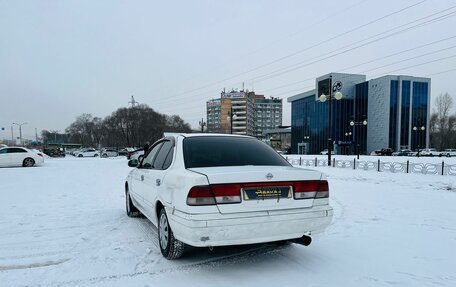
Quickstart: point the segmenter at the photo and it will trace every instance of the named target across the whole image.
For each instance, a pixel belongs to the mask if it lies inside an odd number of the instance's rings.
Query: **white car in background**
[[[99,156],[99,152],[96,149],[92,148],[87,148],[79,151],[74,154],[77,157],[97,157]]]
[[[18,166],[27,167],[31,167],[35,165],[40,165],[44,163],[44,157],[43,153],[31,150],[26,148],[20,147],[4,147],[0,149],[0,167],[9,167]]]
[[[321,232],[330,224],[334,212],[329,203],[329,190],[327,180],[321,172],[293,167],[271,147],[252,137],[216,134],[183,134],[169,136],[154,143],[140,163],[135,159],[129,160],[129,166],[135,167],[129,174],[125,182],[126,208],[127,215],[131,217],[145,215],[158,229],[159,246],[163,256],[168,259],[179,258],[183,253],[185,244],[197,247],[208,247],[247,244],[288,240],[308,246],[311,242],[310,235]]]
[[[440,155],[440,151],[439,153],[436,149],[432,148],[428,148],[430,149],[424,149],[419,151],[420,156],[427,156],[431,157],[438,156]]]
[[[129,156],[128,154],[127,159],[135,159],[139,161],[140,161],[144,155],[144,149],[142,148],[140,149],[139,149],[129,152]]]
[[[110,157],[117,157],[119,155],[117,151],[118,150],[105,148],[101,150],[101,157],[105,158]]]
[[[444,156],[447,157],[455,157],[456,155],[456,149],[446,149],[440,153],[439,156],[440,157]]]

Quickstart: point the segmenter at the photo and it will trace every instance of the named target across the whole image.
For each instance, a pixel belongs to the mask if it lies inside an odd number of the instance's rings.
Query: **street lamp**
[[[368,122],[366,118],[365,120],[361,121],[355,121],[353,120],[349,123],[351,127],[358,126],[367,126]],[[359,161],[359,156],[360,150],[359,141],[360,140],[356,141],[357,153],[357,158]],[[359,140],[359,137],[358,138]]]
[[[421,131],[425,131],[425,127],[423,126],[419,127],[415,126],[413,127],[413,131],[417,132],[418,136],[417,140],[418,144],[417,143],[418,148],[417,157],[421,156],[420,155],[420,151],[419,136],[419,132]]]
[[[304,136],[303,138],[305,142],[305,154],[308,154],[310,149],[310,145],[309,140],[310,142],[310,136],[306,135],[308,136]]]
[[[203,134],[204,130],[204,126],[208,125],[206,124],[208,123],[204,122],[203,117],[199,123],[200,127],[201,125],[201,131]]]
[[[349,132],[345,132],[345,136],[348,138],[352,136],[352,132],[350,130]],[[347,150],[347,148],[345,148],[346,152],[346,155],[349,155],[350,151],[350,146]],[[351,146],[351,141],[350,144]],[[347,144],[346,142],[345,144]]]
[[[14,123],[11,124],[19,126],[20,138],[20,142],[21,146],[23,145],[22,138],[22,130],[21,132],[22,125],[26,125],[28,123],[26,122],[20,124],[12,122]]]
[[[231,113],[230,111],[227,117],[227,120],[230,121],[230,132],[232,135],[233,131],[233,120],[236,120],[237,119],[237,115],[235,114],[233,114],[233,110],[231,106]]]
[[[342,88],[342,84],[340,81],[336,81],[333,85],[332,82],[332,75],[330,75],[329,78],[329,95],[327,95],[323,94],[319,96],[319,100],[320,102],[324,102],[329,99],[328,120],[328,129],[329,127],[328,136],[328,166],[331,166],[331,155],[333,150],[332,141],[332,101],[333,97],[336,100],[340,100],[344,97],[340,91]]]

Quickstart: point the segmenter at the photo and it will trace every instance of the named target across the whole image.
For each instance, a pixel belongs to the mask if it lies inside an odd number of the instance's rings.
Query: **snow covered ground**
[[[335,210],[335,219],[325,233],[314,236],[312,245],[306,247],[294,244],[283,245],[271,244],[218,248],[212,251],[205,249],[191,249],[182,260],[168,261],[162,257],[158,248],[155,228],[144,218],[128,218],[124,211],[123,180],[130,169],[125,158],[108,159],[67,157],[63,159],[47,159],[44,166],[33,168],[0,168],[0,192],[2,199],[0,213],[0,286],[280,286],[456,286],[456,176],[404,174],[323,167],[315,168],[327,174],[331,191],[331,203]]]

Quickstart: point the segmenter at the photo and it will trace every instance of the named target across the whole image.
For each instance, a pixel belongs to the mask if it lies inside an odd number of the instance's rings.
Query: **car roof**
[[[164,133],[164,138],[174,138],[176,141],[179,136],[182,137],[187,138],[206,137],[227,137],[240,138],[253,139],[257,139],[254,137],[250,136],[233,134],[213,133]]]
[[[175,137],[179,136],[188,137],[206,137],[211,136],[209,137],[216,136],[235,137],[254,138],[254,137],[243,135],[232,134],[216,133],[169,133],[165,132],[164,135],[164,137]]]

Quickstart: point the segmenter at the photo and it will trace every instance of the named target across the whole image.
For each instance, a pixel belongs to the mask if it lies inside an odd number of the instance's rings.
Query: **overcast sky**
[[[377,1],[373,0],[289,1],[232,1],[28,1],[0,0],[0,127],[5,127],[6,131],[0,131],[0,139],[10,137],[11,122],[28,122],[23,128],[24,137],[34,138],[35,128],[62,131],[84,112],[103,118],[118,108],[127,106],[131,96],[161,113],[180,115],[196,129],[205,112],[205,100],[217,97],[222,89],[241,88],[242,84],[260,94],[284,98],[284,124],[290,124],[290,107],[285,98],[313,88],[314,78],[330,72],[366,73],[368,79],[387,74],[403,74],[432,77],[432,97],[445,91],[456,97],[456,36],[456,7],[456,1],[449,0]],[[325,59],[321,58],[336,53],[341,54]]]

